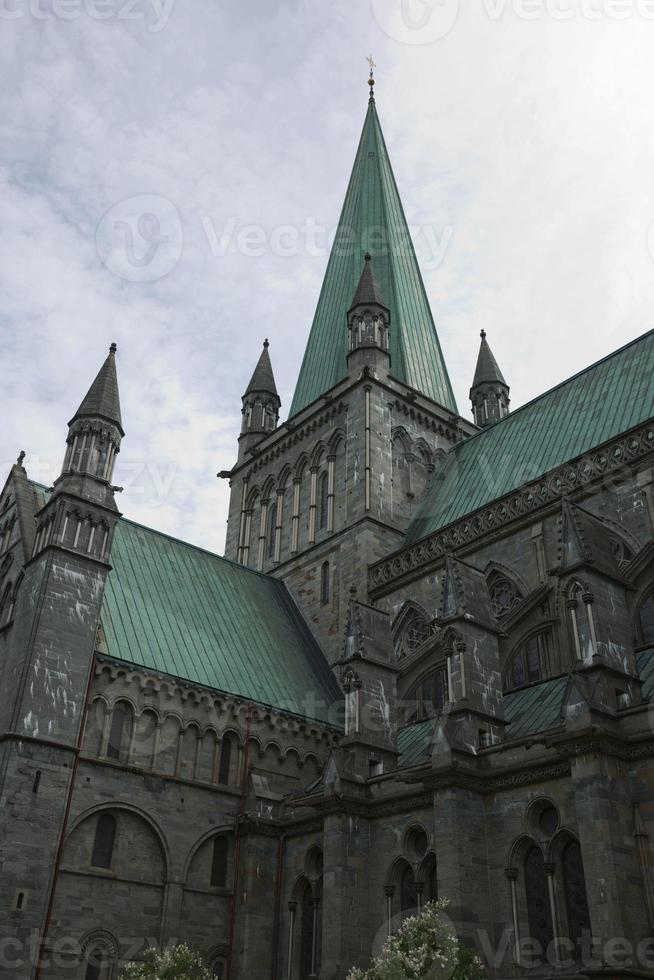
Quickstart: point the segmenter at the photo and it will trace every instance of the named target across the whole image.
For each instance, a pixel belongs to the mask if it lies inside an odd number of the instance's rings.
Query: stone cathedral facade
[[[114,346],[62,437],[62,471],[51,489],[31,482],[22,452],[0,497],[0,978],[109,980],[147,944],[186,942],[201,952],[216,976],[239,980],[342,980],[352,965],[364,965],[402,918],[437,896],[450,899],[449,915],[460,936],[483,952],[490,977],[642,975],[654,967],[654,712],[654,332],[648,333],[518,409],[483,333],[471,391],[472,421],[458,413],[372,96],[290,412],[283,423],[267,340],[243,397],[241,431],[229,479],[231,498],[224,559],[131,522],[117,508],[114,482],[123,435]]]

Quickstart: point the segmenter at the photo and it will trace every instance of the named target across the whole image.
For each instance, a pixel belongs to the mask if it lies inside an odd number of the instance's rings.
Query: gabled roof
[[[473,389],[480,384],[498,382],[507,387],[508,387],[503,375],[487,341],[485,331],[481,330],[481,341],[475,373],[472,386]]]
[[[452,412],[457,412],[456,404],[375,107],[371,100],[368,110],[296,387],[290,413],[294,415],[346,377],[347,334],[346,315],[358,284],[366,252],[372,252],[377,282],[391,315],[390,349],[392,374]]]
[[[122,433],[122,421],[115,359],[116,345],[112,344],[108,355],[73,418],[71,422],[80,417],[100,417],[117,424]]]
[[[452,523],[526,483],[651,419],[654,415],[654,330],[632,342],[457,445],[446,456],[441,470],[434,476],[424,500],[408,530],[407,543],[414,542]]]
[[[252,392],[268,393],[278,396],[277,390],[270,358],[268,351],[269,343],[267,339],[264,342],[262,351],[245,393],[246,395]]]
[[[101,617],[109,657],[311,719],[327,722],[330,707],[343,696],[332,671],[283,583],[161,533],[121,518],[117,526],[111,554],[112,571],[108,574]],[[48,498],[43,487],[36,487],[41,504]]]

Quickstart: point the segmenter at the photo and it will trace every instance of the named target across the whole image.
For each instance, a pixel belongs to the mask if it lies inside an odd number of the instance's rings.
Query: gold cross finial
[[[374,102],[374,87],[375,83],[374,74],[374,68],[377,66],[371,54],[366,59],[369,65],[370,71],[368,82],[370,89],[370,100]]]

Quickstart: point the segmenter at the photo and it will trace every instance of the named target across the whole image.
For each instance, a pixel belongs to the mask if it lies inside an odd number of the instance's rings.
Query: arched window
[[[99,816],[97,822],[91,864],[94,867],[110,869],[112,859],[115,840],[116,828],[116,822],[114,817],[108,813],[104,813]]]
[[[212,962],[211,969],[213,975],[216,980],[223,980],[225,973],[225,960],[222,958],[218,958]]]
[[[418,894],[413,870],[408,864],[403,871],[400,880],[400,910],[403,915],[407,915],[416,912],[418,905]]]
[[[509,689],[522,687],[542,680],[553,674],[553,660],[551,650],[551,640],[549,632],[542,632],[529,638],[512,659],[506,678],[505,687]]]
[[[234,736],[228,734],[223,736],[221,743],[220,761],[218,775],[218,782],[223,785],[228,785],[230,781],[232,763]]]
[[[269,513],[268,544],[268,557],[270,560],[274,560],[275,554],[276,534],[278,507],[276,502],[274,502],[271,507]]]
[[[320,478],[319,493],[319,525],[320,529],[326,529],[328,525],[328,509],[329,497],[328,490],[329,486],[328,475],[325,471]]]
[[[641,605],[638,614],[640,638],[639,639],[642,644],[654,644],[654,594],[650,594],[645,599]]]
[[[492,607],[497,618],[500,618],[508,614],[518,603],[522,597],[519,591],[513,582],[505,576],[496,576],[489,582],[489,591]]]
[[[315,895],[310,883],[306,880],[300,896],[300,909],[299,976],[301,980],[307,980],[307,978],[317,976],[320,968],[321,952],[321,925],[320,902],[319,894]]]
[[[561,861],[565,900],[567,914],[569,937],[574,943],[578,950],[585,935],[589,934],[591,929],[590,918],[581,850],[579,843],[575,840],[570,840],[566,845],[563,851]]]
[[[106,755],[110,759],[125,761],[127,756],[131,731],[131,710],[129,706],[123,702],[119,702],[114,706]]]
[[[407,703],[407,712],[406,723],[409,723],[435,717],[448,700],[448,686],[446,666],[442,665],[419,682],[409,693],[406,699]]]
[[[321,567],[321,586],[320,590],[321,598],[321,603],[324,605],[328,604],[330,600],[330,569],[329,562],[324,562]]]
[[[422,895],[422,903],[426,903],[438,900],[437,868],[435,855],[431,854],[424,860],[421,870],[421,875],[423,888]]]
[[[110,980],[112,965],[109,950],[104,946],[95,946],[86,953],[86,963],[85,980]]]
[[[553,930],[547,880],[542,852],[537,845],[532,845],[525,855],[524,868],[524,876],[529,928],[529,939],[538,943],[543,955],[546,951],[553,938]]]
[[[228,841],[226,837],[222,836],[218,836],[214,838],[213,845],[212,860],[210,882],[211,887],[217,887],[222,888],[226,887],[227,877]]]

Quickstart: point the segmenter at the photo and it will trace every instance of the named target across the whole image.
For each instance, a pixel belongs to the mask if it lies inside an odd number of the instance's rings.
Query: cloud
[[[3,22],[3,91],[0,97],[2,216],[0,231],[1,332],[6,423],[0,432],[0,459],[7,467],[25,447],[31,474],[50,482],[62,457],[67,423],[114,339],[119,345],[119,372],[126,434],[116,476],[126,487],[119,502],[126,515],[220,552],[226,531],[227,487],[214,476],[235,461],[242,393],[267,335],[284,408],[288,408],[328,256],[306,249],[301,231],[310,221],[330,229],[337,220],[365,111],[367,94],[365,54],[372,49],[378,64],[378,107],[409,221],[445,242],[440,263],[424,263],[425,278],[462,413],[468,414],[467,393],[483,326],[518,404],[648,328],[654,292],[654,264],[647,248],[648,225],[654,216],[649,98],[652,82],[650,21],[525,21],[510,11],[493,21],[485,4],[463,6],[446,36],[422,46],[398,42],[378,25],[373,7],[335,2],[251,3],[247,7],[177,0],[161,30],[151,31],[153,7],[141,6],[142,19],[112,18],[27,16]],[[103,265],[102,219],[110,212],[123,266]],[[170,266],[155,281],[138,281],[137,269],[149,247]],[[234,237],[252,224],[263,230],[265,244],[256,256]],[[285,255],[270,245],[281,226],[298,229],[298,246]],[[134,226],[134,201],[149,200],[143,227]]]

